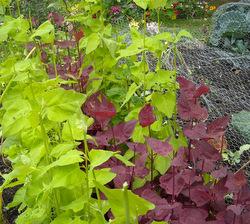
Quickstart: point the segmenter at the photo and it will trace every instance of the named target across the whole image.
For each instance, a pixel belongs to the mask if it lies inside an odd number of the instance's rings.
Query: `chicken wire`
[[[226,115],[234,116],[236,114],[242,111],[246,111],[250,112],[250,55],[244,55],[234,54],[230,52],[227,52],[217,48],[211,47],[197,40],[185,40],[178,45],[178,49],[181,53],[182,60],[178,61],[177,69],[179,74],[184,76],[196,83],[205,82],[210,88],[210,93],[202,98],[202,102],[207,108],[209,112],[209,120]],[[249,144],[250,133],[243,134],[238,130],[231,123],[226,133],[227,149],[233,151],[238,151],[241,145]],[[248,161],[250,157],[250,152],[248,151],[241,156],[241,162],[236,165],[231,165],[231,169],[235,171]],[[172,69],[172,64],[173,57],[163,58],[163,63],[165,68]],[[250,178],[250,165],[246,169],[246,173]]]
[[[196,39],[185,39],[178,44],[177,48],[180,53],[179,58],[182,58],[177,61],[177,68],[178,74],[184,76],[196,83],[205,82],[210,88],[210,93],[202,98],[202,102],[207,108],[209,112],[208,122],[222,116],[228,115],[232,117],[236,114],[242,111],[246,111],[250,112],[250,55],[248,54],[243,55],[234,53],[210,46]],[[242,145],[249,144],[250,132],[243,134],[230,123],[226,133],[226,141],[227,149],[233,152],[238,151]],[[174,55],[166,52],[162,58],[162,66],[166,69],[174,69],[173,66]],[[232,171],[236,171],[250,159],[250,151],[248,150],[242,154],[240,163],[234,165],[230,164],[230,168]],[[155,69],[157,61],[148,51],[147,53],[147,61],[151,70]],[[147,24],[147,30],[150,35],[158,34],[157,23]],[[130,27],[123,25],[120,34],[128,33]],[[245,170],[250,182],[250,166],[248,165]],[[131,41],[130,35],[126,35],[126,40],[129,44]],[[162,27],[160,31],[173,31],[170,29]]]

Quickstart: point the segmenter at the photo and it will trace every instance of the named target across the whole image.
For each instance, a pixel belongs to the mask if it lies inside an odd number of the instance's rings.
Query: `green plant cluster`
[[[78,2],[74,9],[66,18],[67,24],[84,29],[84,36],[74,50],[68,48],[61,50],[56,49],[56,40],[67,37],[67,32],[60,29],[50,21],[46,21],[37,28],[32,27],[31,19],[25,19],[20,15],[16,18],[5,16],[4,23],[0,28],[0,43],[5,45],[6,49],[5,59],[0,65],[1,95],[1,128],[3,143],[1,147],[2,154],[10,160],[13,168],[9,174],[2,174],[4,182],[0,189],[1,194],[4,189],[20,186],[8,208],[19,206],[19,215],[16,220],[16,224],[47,223],[57,224],[65,223],[86,224],[107,223],[104,216],[110,208],[114,217],[110,223],[138,223],[138,216],[143,215],[154,208],[153,204],[134,194],[125,183],[122,189],[111,189],[106,186],[116,175],[108,168],[98,168],[112,157],[117,159],[128,166],[132,166],[130,149],[126,154],[122,154],[118,151],[91,149],[88,143],[96,140],[87,132],[94,121],[82,112],[82,106],[87,98],[98,91],[105,93],[115,104],[117,115],[112,120],[112,124],[116,124],[122,121],[129,121],[138,117],[138,112],[145,103],[150,102],[156,109],[157,120],[150,129],[144,128],[137,124],[132,136],[132,141],[145,143],[145,136],[155,135],[160,139],[169,138],[175,150],[186,145],[186,141],[179,126],[176,122],[176,92],[178,88],[176,81],[176,69],[169,71],[161,69],[161,61],[158,60],[157,68],[155,72],[150,71],[146,59],[146,52],[150,50],[159,60],[166,49],[170,49],[177,55],[176,43],[183,37],[191,37],[186,31],[181,31],[176,35],[169,33],[163,33],[148,37],[144,26],[144,34],[139,33],[135,28],[131,29],[132,44],[128,47],[123,36],[112,36],[112,25],[106,23],[103,5],[101,0],[87,0]],[[94,70],[90,75],[91,82],[84,91],[75,91],[80,77],[63,80],[57,72],[57,65],[64,54],[76,58],[82,52],[86,53],[80,69],[81,73],[89,65],[93,66]],[[164,173],[170,167],[172,156],[165,157],[152,154],[151,160],[152,165],[151,174],[147,178],[153,178],[160,173]],[[46,71],[46,65],[42,59],[44,45],[48,50],[48,60],[54,65],[55,77],[49,77]],[[143,0],[134,2],[143,9],[145,14],[148,7],[156,8],[162,5],[147,4]],[[137,54],[142,54],[142,61],[137,60]],[[141,180],[137,180],[134,185],[141,186]],[[103,193],[108,200],[103,200]],[[179,137],[174,136],[179,131]],[[28,44],[32,48],[25,48]],[[174,62],[176,67],[176,56]]]

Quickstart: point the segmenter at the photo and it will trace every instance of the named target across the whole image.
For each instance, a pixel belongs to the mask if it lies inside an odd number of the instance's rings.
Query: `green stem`
[[[10,3],[8,6],[9,13],[12,18],[12,13]]]
[[[124,198],[125,210],[125,216],[126,224],[130,224],[130,217],[129,206],[128,191],[128,185],[126,181],[123,185]]]
[[[22,15],[21,14],[20,7],[20,0],[16,0],[16,3],[18,12],[18,16]]]
[[[43,120],[40,116],[40,124],[42,136],[44,144],[45,151],[46,153],[45,158],[48,165],[51,163],[49,156],[49,145],[48,136],[47,136],[45,128],[43,122]],[[58,215],[60,214],[59,204],[56,192],[54,191],[56,190],[52,190],[53,199],[55,206],[57,216]],[[50,169],[48,172],[49,184],[52,180],[52,174]],[[49,211],[51,210],[50,208]]]
[[[85,164],[86,180],[86,188],[87,196],[89,199],[90,195],[89,178],[89,164],[88,166],[89,151],[87,141],[87,136],[85,131],[84,133],[84,142],[85,158]],[[87,203],[87,220],[89,224],[90,222],[90,203],[88,198]]]
[[[158,29],[159,34],[160,32],[160,7],[157,11],[157,15]]]
[[[11,86],[11,85],[14,80],[16,76],[16,72],[15,71],[11,78],[3,92],[0,98],[0,104],[1,104],[4,97],[8,91]],[[35,46],[29,53],[26,57],[25,60],[27,60],[35,50],[36,48]]]
[[[0,223],[4,223],[3,220],[3,205],[2,192],[0,192]]]
[[[95,186],[96,193],[98,202],[98,207],[103,218],[103,221],[105,221],[104,218],[104,216],[102,212],[102,204],[100,196],[100,192],[98,188]],[[95,182],[97,182],[97,181],[94,169],[93,168],[92,172]]]
[[[145,80],[143,80],[144,84],[143,82],[144,90],[144,102],[146,102],[146,54],[145,50],[146,46],[146,10],[144,10],[144,25],[143,40],[144,51],[143,52],[143,71],[144,75],[143,79]]]

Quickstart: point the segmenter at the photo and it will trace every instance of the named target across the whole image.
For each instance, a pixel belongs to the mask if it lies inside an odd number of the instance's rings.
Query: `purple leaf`
[[[203,224],[207,223],[205,221],[208,215],[208,214],[205,210],[197,208],[184,208],[180,214],[179,223],[182,224]]]
[[[239,171],[238,173],[234,174],[229,174],[227,178],[227,181],[225,185],[230,191],[235,192],[239,192],[243,186],[247,184],[247,180],[245,175],[244,175],[243,171]]]
[[[211,175],[215,178],[219,179],[227,176],[227,171],[228,173],[227,168],[228,167],[223,167],[219,169],[212,172]]]
[[[155,116],[153,112],[153,107],[149,104],[147,104],[140,110],[139,115],[139,122],[142,127],[146,127],[149,126],[155,122],[156,120]]]
[[[186,137],[190,138],[191,139],[201,139],[206,138],[207,134],[206,133],[206,124],[204,123],[199,123],[194,126],[190,125],[185,127],[183,131]]]
[[[202,95],[207,94],[210,90],[208,86],[207,87],[204,83],[202,84],[196,89],[194,94],[194,98],[197,98],[201,96]]]
[[[190,198],[193,202],[195,202],[198,207],[201,207],[208,203],[211,199],[209,191],[210,190],[203,185],[199,185],[192,187],[190,193],[191,191]]]
[[[57,40],[56,42],[55,40],[55,45],[56,45],[60,48],[65,49],[70,48],[74,48],[76,46],[76,42],[75,41],[67,40]]]
[[[96,140],[99,145],[107,146],[111,145],[109,143],[110,140],[114,140],[115,138],[115,143],[118,144],[124,143],[125,142],[130,138],[132,134],[134,129],[137,122],[136,120],[131,120],[133,121],[125,122],[127,123],[124,122],[117,125],[112,128],[108,129],[107,131],[101,132],[97,132],[96,136]]]
[[[194,169],[190,169],[186,168],[187,169],[184,169],[182,173],[183,179],[184,179],[186,184],[192,185],[194,182],[198,182],[201,181],[201,177],[196,175],[196,173]]]
[[[147,149],[145,144],[137,143],[128,142],[127,145],[130,149],[138,153],[143,154],[147,154]]]
[[[73,34],[77,43],[78,42],[82,39],[80,38],[83,38],[85,36],[84,32],[82,28],[81,28],[78,30],[73,31]]]
[[[112,171],[118,175],[114,178],[114,183],[116,188],[122,188],[125,181],[126,183],[127,181],[128,185],[130,185],[132,173],[132,168],[130,167],[125,167],[127,166],[119,165],[121,166],[116,166],[112,167]]]
[[[209,90],[209,88],[203,84],[199,87],[196,90],[196,87],[194,83],[188,80],[183,77],[178,77],[178,81],[180,85],[180,96],[178,100],[178,113],[181,119],[186,120],[203,120],[207,119],[208,115],[207,109],[201,106],[198,100],[198,99],[202,94],[206,94]]]
[[[211,188],[211,191],[215,201],[220,201],[224,200],[225,195],[228,193],[228,189],[226,186],[225,188],[226,178],[224,178],[220,180]]]
[[[146,162],[148,155],[147,149],[145,144],[136,143],[132,143],[131,142],[127,143],[127,146],[136,153],[134,161],[135,166],[134,169],[134,174],[136,177],[143,178],[147,175],[148,175],[149,171],[146,167]]]
[[[178,109],[178,113],[181,119],[186,120],[203,120],[207,119],[208,115],[208,112],[206,108],[200,106],[200,104],[195,100],[187,100],[182,96],[180,96],[178,100],[178,106],[177,104]]]
[[[141,197],[142,197],[147,200],[154,204],[156,206],[154,210],[148,212],[147,217],[148,217],[153,220],[153,219],[158,220],[162,220],[169,221],[165,219],[169,219],[170,215],[172,211],[172,207],[174,207],[170,204],[169,204],[167,200],[161,197],[154,191],[148,188],[142,192]],[[180,206],[180,203],[175,203],[176,208],[177,207]]]
[[[172,166],[179,167],[185,167],[187,165],[187,161],[185,153],[185,148],[180,148],[177,153],[177,154],[173,160],[172,162]]]
[[[214,161],[218,161],[221,157],[220,153],[211,145],[204,140],[195,141],[197,140],[193,141],[193,144],[195,148],[195,150],[197,150],[198,155],[200,159],[204,159]]]
[[[53,20],[56,25],[60,27],[61,26],[63,26],[64,21],[64,17],[59,14],[55,12],[51,12],[48,16],[48,18]]]
[[[229,123],[230,118],[229,116],[225,116],[225,117],[218,118],[209,124],[207,126],[207,133],[210,138],[214,138],[217,139],[224,135],[225,133],[225,131]]]
[[[97,92],[89,97],[85,103],[83,107],[84,112],[89,116],[93,117],[97,121],[103,126],[105,126],[111,119],[113,117],[116,115],[116,110],[114,106],[111,102],[107,100],[106,96],[99,92]]]
[[[147,138],[146,140],[149,145],[152,149],[154,151],[159,154],[163,156],[166,156],[173,151],[173,149],[171,145],[169,143],[167,138],[167,140],[163,142],[159,140],[152,138]]]
[[[83,69],[82,73],[80,77],[80,82],[83,90],[85,90],[85,89],[87,86],[87,84],[89,80],[89,75],[93,70],[94,69],[93,66],[89,65],[91,66],[89,66],[84,69]]]
[[[227,210],[230,210],[234,212],[234,214],[237,214],[235,215],[240,216],[241,215],[243,210],[244,210],[244,205],[239,204],[237,205],[231,205],[227,207]]]
[[[184,180],[182,175],[178,173],[174,173],[176,174],[174,175],[171,173],[164,174],[166,175],[160,177],[160,184],[161,188],[163,188],[166,192],[167,193],[171,195],[174,193],[175,196],[178,196],[183,189],[185,185],[185,180]]]

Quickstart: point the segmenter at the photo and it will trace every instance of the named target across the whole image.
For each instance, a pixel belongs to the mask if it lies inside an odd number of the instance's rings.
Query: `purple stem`
[[[174,203],[175,199],[175,167],[174,166],[172,167],[173,175],[172,173],[173,177],[173,186],[172,199],[172,203]]]

